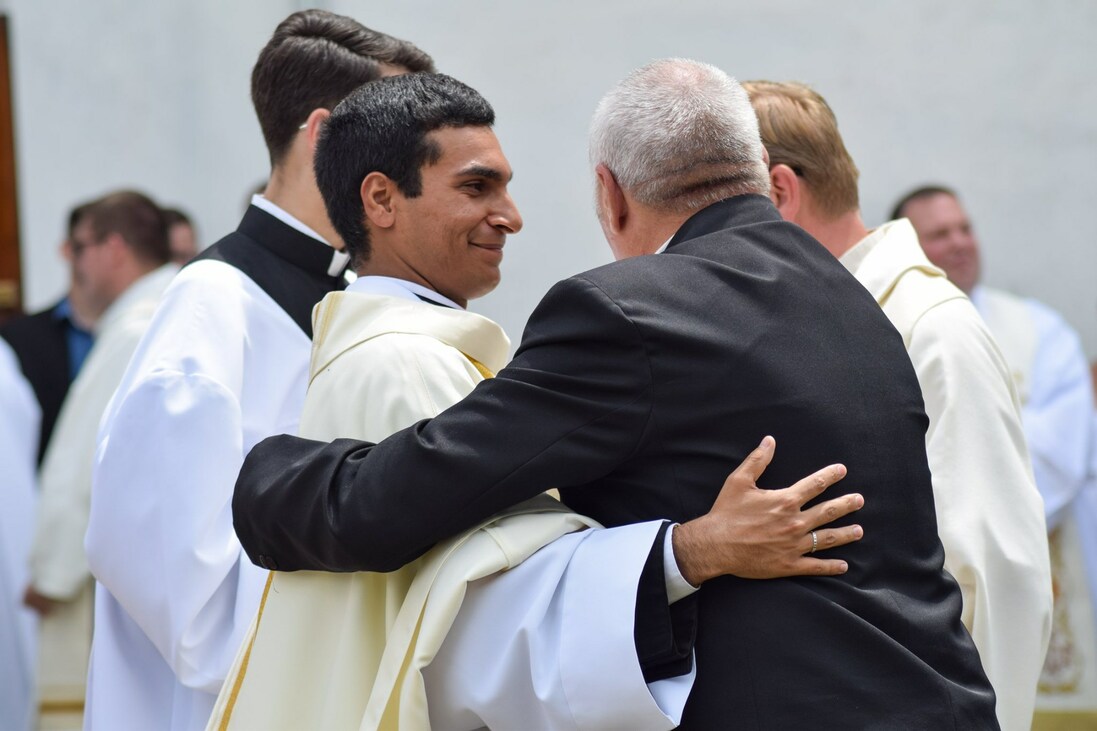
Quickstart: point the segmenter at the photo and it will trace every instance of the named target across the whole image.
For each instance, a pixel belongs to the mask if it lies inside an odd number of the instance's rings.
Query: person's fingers
[[[864,498],[859,494],[854,493],[829,500],[801,512],[809,530],[829,524],[836,520],[860,509],[864,506]]]
[[[786,490],[795,495],[802,505],[821,494],[829,487],[842,479],[846,476],[846,467],[841,464],[835,464],[823,468],[795,483]]]
[[[786,576],[832,576],[844,574],[848,571],[847,561],[835,559],[823,559],[802,557],[790,565]]]
[[[752,488],[771,462],[775,449],[775,439],[771,436],[765,436],[761,442],[729,476],[725,484],[737,477],[747,479]]]
[[[839,528],[827,529],[818,529],[813,531],[815,535],[814,542],[810,531],[800,544],[804,549],[803,554],[810,555],[813,551],[817,553],[824,550],[839,547],[860,540],[863,536],[863,529],[858,524]]]

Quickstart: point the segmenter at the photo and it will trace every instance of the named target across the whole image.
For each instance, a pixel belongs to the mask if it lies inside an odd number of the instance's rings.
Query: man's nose
[[[519,232],[524,224],[520,213],[512,198],[508,195],[504,195],[504,199],[498,209],[489,216],[488,221],[492,226],[509,234],[514,234]]]
[[[950,249],[955,250],[965,250],[971,248],[971,237],[968,235],[960,231],[954,231],[949,237],[948,241]]]

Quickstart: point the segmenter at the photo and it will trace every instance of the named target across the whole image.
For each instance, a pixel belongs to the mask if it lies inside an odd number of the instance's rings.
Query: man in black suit
[[[943,570],[924,444],[926,421],[918,384],[900,338],[869,294],[822,247],[797,227],[784,222],[768,199],[768,172],[755,118],[744,90],[721,71],[693,61],[660,61],[634,72],[602,100],[592,126],[591,157],[596,169],[599,218],[618,262],[564,280],[553,287],[532,315],[514,361],[458,405],[375,446],[344,439],[325,445],[284,436],[267,439],[251,451],[238,482],[233,506],[237,532],[251,559],[275,569],[384,570],[404,565],[434,544],[495,512],[555,485],[568,505],[610,526],[662,518],[685,522],[672,535],[684,577],[703,587],[637,635],[638,654],[649,679],[685,673],[695,648],[698,674],[681,726],[701,728],[995,728],[994,696],[960,618],[959,589]],[[849,467],[849,476],[830,492],[865,494],[864,540],[832,552],[850,565],[845,575],[753,581],[723,575],[707,562],[705,518],[727,470],[748,454],[762,434],[773,434],[782,447],[759,484],[778,486],[837,458]],[[805,529],[805,554],[814,542]]]

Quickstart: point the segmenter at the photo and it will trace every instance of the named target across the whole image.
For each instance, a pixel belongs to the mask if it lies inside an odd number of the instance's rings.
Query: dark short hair
[[[149,265],[160,266],[170,259],[167,225],[162,209],[147,196],[135,191],[119,191],[107,195],[91,204],[85,212],[97,240],[101,240],[113,232],[122,237],[138,259]]]
[[[314,159],[316,178],[330,219],[356,265],[368,260],[370,247],[360,189],[362,180],[373,171],[391,178],[403,195],[413,198],[421,194],[422,182],[421,169],[438,161],[443,151],[426,135],[443,127],[490,126],[494,124],[494,112],[491,106],[477,91],[451,77],[440,74],[417,74],[384,78],[362,86],[338,105],[324,125]]]
[[[915,189],[902,196],[894,206],[889,220],[894,220],[904,216],[903,212],[906,206],[911,202],[944,194],[958,200],[958,196],[955,191],[943,185],[932,184],[922,186]]]
[[[166,223],[169,228],[177,224],[184,224],[193,228],[193,224],[189,216],[181,210],[177,208],[163,208],[162,210]]]
[[[67,223],[67,236],[71,238],[76,227],[94,204],[94,201],[88,201],[77,205],[72,208],[69,213]]]
[[[281,22],[261,52],[252,73],[251,95],[272,163],[276,165],[282,160],[300,126],[312,111],[319,108],[332,109],[348,94],[362,84],[380,78],[385,64],[401,67],[411,72],[433,71],[433,59],[413,44],[367,28],[351,18],[315,8],[294,13]]]

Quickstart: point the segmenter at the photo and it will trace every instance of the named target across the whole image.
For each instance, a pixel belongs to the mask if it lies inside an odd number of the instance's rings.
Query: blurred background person
[[[69,270],[69,289],[58,302],[42,311],[14,319],[0,326],[0,335],[14,351],[23,374],[31,386],[41,411],[39,434],[36,444],[36,462],[40,465],[48,445],[62,403],[71,383],[75,378],[92,346],[94,325],[99,314],[89,300],[82,273],[78,273],[79,262],[84,253],[83,247],[73,247],[73,231],[78,226],[87,210],[89,204],[82,204],[73,208],[69,214],[67,232],[59,250]]]
[[[0,463],[3,467],[3,477],[0,481],[0,572],[0,728],[15,731],[28,731],[34,720],[34,683],[37,627],[34,613],[22,605],[21,599],[28,575],[27,563],[37,495],[34,478],[40,409],[30,384],[22,375],[17,357],[6,341],[0,339]]]
[[[163,211],[168,227],[168,236],[172,262],[181,267],[195,257],[199,250],[196,229],[190,217],[180,209],[174,208],[167,208]]]
[[[92,624],[93,584],[83,547],[90,506],[92,468],[99,420],[152,316],[160,296],[178,269],[169,262],[168,228],[164,214],[150,198],[135,191],[114,192],[86,207],[72,235],[72,248],[79,253],[80,276],[92,308],[99,314],[95,342],[61,409],[53,438],[42,463],[39,498],[30,563],[30,580],[25,593],[25,603],[40,614],[38,677],[37,687],[42,728],[81,728]]]
[[[1056,311],[1042,303],[982,285],[980,246],[971,223],[956,193],[943,185],[927,185],[905,194],[894,207],[893,218],[908,217],[929,260],[944,270],[951,281],[968,294],[996,340],[1008,364],[1022,407],[1022,418],[1038,489],[1043,497],[1049,534],[1055,601],[1052,634],[1040,681],[1035,729],[1061,716],[1097,729],[1097,564],[1097,514],[1082,497],[1088,489],[1094,439],[1093,395],[1091,378],[1079,336]]]
[[[38,650],[37,613],[24,603],[29,577],[28,562],[38,501],[37,472],[47,450],[64,399],[93,345],[92,329],[98,316],[89,301],[84,276],[77,273],[78,260],[85,254],[82,248],[73,244],[73,232],[85,217],[89,204],[76,205],[68,215],[66,232],[59,249],[67,269],[68,291],[57,303],[39,312],[12,319],[0,327],[0,464],[4,466],[4,478],[0,483],[0,563],[0,676],[4,680],[0,698],[0,728],[24,729],[35,719],[35,678]],[[26,464],[23,453],[29,449],[30,461]]]

